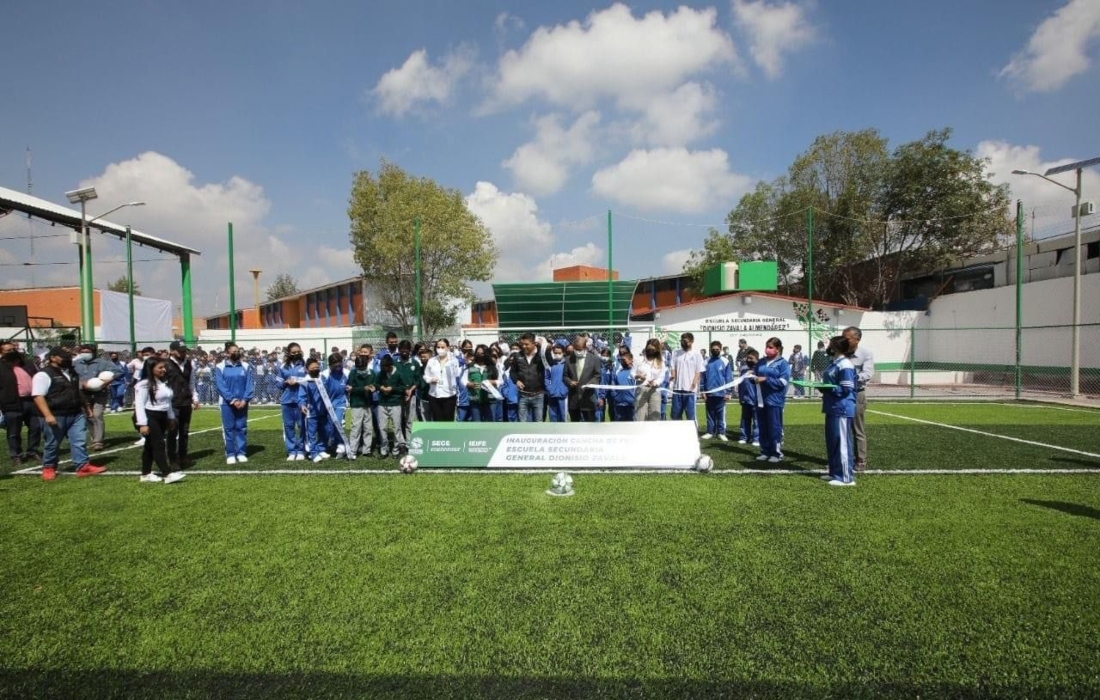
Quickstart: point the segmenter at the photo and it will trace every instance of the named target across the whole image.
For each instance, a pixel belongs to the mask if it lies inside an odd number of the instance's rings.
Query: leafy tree
[[[295,278],[288,273],[279,273],[271,285],[266,288],[266,300],[269,301],[297,294],[299,290]]]
[[[496,259],[496,251],[489,232],[482,222],[467,209],[462,193],[457,190],[443,188],[431,179],[411,176],[395,165],[383,160],[377,176],[365,170],[354,176],[348,211],[351,225],[350,240],[356,260],[387,319],[387,325],[399,326],[410,334],[415,324],[416,293],[415,286],[414,221],[420,219],[421,240],[422,318],[425,335],[431,338],[438,330],[454,325],[460,308],[476,299],[467,282],[490,280]]]
[[[781,289],[800,296],[808,293],[808,210],[814,211],[813,290],[815,298],[878,307],[885,303],[902,269],[935,269],[967,256],[983,253],[996,246],[1000,235],[1012,228],[1005,225],[1008,201],[1005,188],[993,186],[984,176],[986,163],[947,145],[951,130],[932,131],[921,140],[901,145],[890,154],[885,137],[870,129],[857,132],[840,132],[819,137],[791,165],[786,175],[770,183],[762,182],[727,215],[727,232],[711,230],[701,250],[688,261],[684,271],[700,279],[705,268],[727,260],[775,259],[778,264]]]
[[[120,293],[128,293],[128,279],[126,275],[123,275],[107,285],[107,290]],[[133,288],[133,292],[135,296],[142,296],[138,285],[136,281]]]

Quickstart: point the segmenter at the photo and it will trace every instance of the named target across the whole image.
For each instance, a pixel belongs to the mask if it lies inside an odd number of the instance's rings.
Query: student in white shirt
[[[431,420],[437,422],[454,422],[457,402],[457,382],[461,369],[451,350],[448,339],[443,338],[435,342],[435,356],[429,360],[424,370],[424,381],[429,387],[429,401]]]
[[[692,349],[694,338],[693,333],[685,332],[680,337],[681,348],[673,353],[671,364],[672,420],[686,419],[695,422],[695,401],[701,375],[705,368],[705,363],[702,355]]]
[[[176,416],[172,404],[174,392],[165,380],[167,369],[166,360],[155,359],[147,362],[144,373],[145,377],[135,385],[135,422],[145,441],[142,454],[142,473],[139,481],[145,483],[173,483],[183,479],[185,475],[180,471],[171,471],[167,460],[165,438],[168,432],[174,429]],[[152,473],[152,467],[154,460],[164,477]]]

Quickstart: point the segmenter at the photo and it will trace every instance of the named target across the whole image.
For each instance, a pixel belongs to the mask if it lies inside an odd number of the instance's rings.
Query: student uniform
[[[762,358],[758,361],[755,374],[759,377],[764,377],[766,381],[757,386],[759,393],[758,401],[760,425],[760,442],[762,455],[766,457],[782,458],[781,445],[783,430],[783,411],[785,406],[786,394],[790,380],[790,366],[785,358],[778,356],[770,360]]]
[[[717,436],[725,436],[727,431],[726,418],[726,403],[730,390],[726,389],[722,392],[705,394],[705,405],[707,425],[705,433]],[[732,368],[728,360],[724,356],[720,355],[716,357],[709,357],[704,369],[701,383],[701,387],[705,392],[733,382]]]
[[[253,399],[254,391],[253,373],[250,366],[226,359],[215,366],[214,381],[219,397],[226,458],[238,458],[246,456],[248,404]],[[231,406],[230,401],[242,400],[246,402],[245,406],[239,409]]]
[[[302,409],[305,405],[304,378],[307,376],[303,360],[282,365],[277,371],[282,389],[280,397],[284,443],[288,457],[304,456],[306,449],[306,417]],[[293,385],[287,383],[292,377],[297,383]]]
[[[823,373],[823,382],[836,385],[835,389],[824,389],[822,396],[822,411],[825,416],[825,434],[829,468],[829,474],[833,479],[846,483],[854,482],[854,460],[853,419],[856,412],[856,393],[857,373],[851,361],[845,357],[838,357]]]

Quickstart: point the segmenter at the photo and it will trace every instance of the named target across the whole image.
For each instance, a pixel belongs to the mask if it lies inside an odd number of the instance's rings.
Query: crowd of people
[[[447,339],[418,344],[389,332],[379,349],[367,343],[349,351],[333,347],[326,355],[295,343],[269,351],[244,351],[233,342],[212,353],[174,341],[165,351],[146,346],[131,359],[126,353],[99,353],[94,343],[24,355],[13,342],[0,343],[0,397],[13,467],[41,463],[43,479],[55,479],[61,442],[68,439],[73,472],[83,477],[103,472],[91,456],[104,448],[104,414],[132,408],[132,422],[143,448],[141,481],[174,483],[192,463],[188,450],[191,415],[202,403],[219,405],[227,465],[247,463],[248,408],[261,403],[280,405],[287,461],[399,457],[407,452],[411,425],[419,421],[458,422],[571,422],[695,420],[699,400],[707,417],[703,440],[728,441],[726,402],[737,401],[741,408],[737,442],[760,448],[759,461],[782,462],[783,410],[788,397],[807,398],[805,372],[832,388],[822,388],[831,483],[847,486],[866,465],[866,438],[863,423],[864,387],[875,371],[870,353],[859,347],[860,329],[852,327],[826,345],[823,341],[808,361],[797,344],[788,358],[778,337],[766,340],[762,354],[741,340],[735,357],[718,340],[696,350],[692,333],[683,333],[676,351],[654,338],[648,339],[635,357],[633,343],[609,344],[584,334],[555,340],[528,332],[515,341],[475,345],[468,339],[453,347]]]

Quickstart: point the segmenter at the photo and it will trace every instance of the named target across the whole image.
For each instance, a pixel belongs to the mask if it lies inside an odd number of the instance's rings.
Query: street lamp
[[[89,187],[70,191],[65,193],[69,203],[80,203],[82,224],[80,245],[81,259],[81,334],[83,342],[94,342],[94,300],[89,228],[93,222],[123,208],[133,206],[143,206],[145,202],[130,202],[115,207],[89,220],[86,215],[86,202],[99,197],[94,187]]]
[[[1072,352],[1071,356],[1070,397],[1076,400],[1080,395],[1080,322],[1081,300],[1081,218],[1082,172],[1084,168],[1100,164],[1100,157],[1098,157],[1048,169],[1044,174],[1022,170],[1012,170],[1014,175],[1033,175],[1074,193],[1075,197],[1074,215],[1075,223],[1072,322]],[[1076,170],[1076,187],[1072,188],[1049,177],[1049,176]]]

